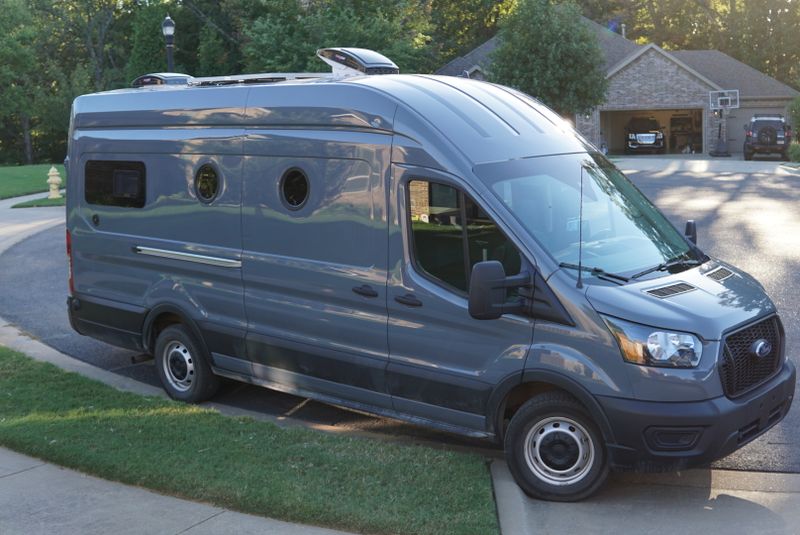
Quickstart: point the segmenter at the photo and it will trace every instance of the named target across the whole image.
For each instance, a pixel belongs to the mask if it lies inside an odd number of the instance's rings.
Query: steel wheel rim
[[[167,344],[163,352],[162,367],[167,381],[172,388],[180,392],[186,392],[191,388],[194,380],[195,370],[193,357],[187,347],[179,341],[174,341]]]
[[[527,433],[524,443],[524,454],[528,468],[537,479],[549,484],[559,486],[573,485],[586,477],[593,466],[596,454],[595,447],[590,435],[584,426],[569,418],[559,416],[546,418],[535,423]]]

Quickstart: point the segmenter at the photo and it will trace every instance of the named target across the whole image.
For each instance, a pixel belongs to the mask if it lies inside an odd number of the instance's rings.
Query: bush
[[[800,142],[793,142],[789,147],[788,153],[789,159],[793,162],[800,162]]]

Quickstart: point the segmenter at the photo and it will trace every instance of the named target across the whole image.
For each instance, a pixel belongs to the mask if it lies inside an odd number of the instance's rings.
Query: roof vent
[[[733,275],[733,272],[724,267],[720,267],[704,274],[706,276],[718,282],[725,280]]]
[[[360,48],[326,48],[317,50],[317,56],[330,66],[334,75],[347,76],[389,74],[399,74],[399,69],[396,64],[386,57],[374,51]]]
[[[697,289],[693,286],[686,283],[677,283],[657,288],[653,288],[645,291],[649,294],[662,299],[689,292]]]

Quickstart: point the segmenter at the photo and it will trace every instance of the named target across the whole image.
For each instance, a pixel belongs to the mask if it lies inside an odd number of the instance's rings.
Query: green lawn
[[[306,429],[284,429],[265,422],[221,416],[218,412],[157,398],[126,393],[0,347],[0,445],[55,463],[102,477],[220,506],[279,519],[367,533],[442,534],[497,534],[498,527],[487,461],[481,456],[359,438],[336,436]]]
[[[4,166],[0,167],[0,199],[9,198],[39,192],[48,191],[49,187],[47,183],[48,174],[51,164],[37,164],[26,166]],[[66,185],[66,177],[64,166],[60,164],[55,166],[60,174],[63,182],[62,187]]]
[[[61,206],[65,206],[65,197],[62,192],[62,197],[58,199],[49,199],[45,197],[31,200],[16,204],[11,207],[13,208],[23,208],[42,207]]]

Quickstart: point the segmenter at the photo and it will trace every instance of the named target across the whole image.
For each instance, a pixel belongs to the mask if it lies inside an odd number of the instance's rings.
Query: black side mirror
[[[527,271],[511,277],[507,277],[502,264],[498,261],[483,261],[475,264],[471,273],[468,304],[470,315],[476,319],[497,319],[507,313],[525,313],[527,308],[523,297],[512,301],[506,301],[506,290],[510,288],[531,286],[531,276]]]
[[[693,220],[687,220],[685,228],[685,235],[693,244],[697,245],[697,233],[696,222]]]

